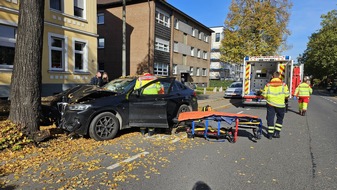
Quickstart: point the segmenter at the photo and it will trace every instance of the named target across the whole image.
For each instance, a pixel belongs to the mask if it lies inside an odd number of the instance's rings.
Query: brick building
[[[211,44],[211,36],[212,30],[205,26],[168,3],[161,0],[127,0],[125,8],[126,17],[126,75],[130,75],[141,74],[143,68],[148,67],[153,74],[160,76],[175,76],[179,80],[185,75],[185,79],[195,84],[207,86],[209,81],[210,54]],[[123,6],[121,1],[117,0],[97,0],[97,9],[98,23],[97,30],[99,35],[98,40],[98,60],[101,70],[108,72],[110,78],[117,78],[122,76],[123,15]]]

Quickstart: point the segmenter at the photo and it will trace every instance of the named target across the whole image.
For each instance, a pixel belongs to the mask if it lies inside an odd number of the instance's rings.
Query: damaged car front
[[[101,88],[78,90],[63,97],[63,101],[58,103],[58,108],[60,112],[61,116],[58,127],[59,127],[71,133],[74,133],[80,135],[86,135],[89,133],[90,137],[96,140],[105,140],[113,138],[118,131],[120,120],[126,117],[127,112],[124,112],[125,108],[128,104],[122,100],[125,98],[127,92],[134,86],[135,80],[134,78],[124,78],[112,81]],[[101,113],[105,114],[107,116],[97,117]],[[93,122],[95,126],[89,127]],[[95,118],[101,118],[96,120]]]

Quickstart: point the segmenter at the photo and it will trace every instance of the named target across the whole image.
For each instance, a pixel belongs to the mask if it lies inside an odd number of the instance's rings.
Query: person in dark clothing
[[[95,76],[91,78],[90,84],[92,85],[101,86],[102,82],[102,76],[100,72],[97,72]]]
[[[102,81],[101,86],[103,86],[109,82],[109,78],[107,72],[104,72],[102,76]]]

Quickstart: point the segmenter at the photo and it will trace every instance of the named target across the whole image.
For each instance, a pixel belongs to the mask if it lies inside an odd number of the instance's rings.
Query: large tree
[[[42,52],[43,40],[44,18],[44,5],[45,0],[20,0],[19,13],[19,18],[17,36],[13,69],[11,81],[11,85],[10,98],[11,102],[9,120],[16,124],[23,133],[32,138],[35,139],[39,136],[39,115],[41,107],[41,74]]]
[[[244,56],[269,55],[274,55],[279,53],[288,48],[286,42],[287,36],[291,34],[287,27],[290,15],[289,11],[292,6],[291,2],[287,0],[232,0],[229,12],[225,21],[224,30],[224,39],[222,40],[220,50],[222,55],[221,60],[228,63],[241,63],[244,57]]]
[[[322,79],[324,76],[331,77],[337,77],[337,32],[336,34],[337,28],[337,10],[333,10],[325,14],[322,15],[321,28],[318,32],[314,33],[310,36],[309,41],[307,45],[307,48],[300,60],[304,63],[304,70],[307,75],[313,75],[313,77]]]

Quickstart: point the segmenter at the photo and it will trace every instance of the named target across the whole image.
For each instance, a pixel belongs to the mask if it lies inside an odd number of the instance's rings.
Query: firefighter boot
[[[274,133],[268,133],[267,136],[268,139],[271,140],[272,140],[273,134]]]
[[[299,115],[302,115],[302,110],[299,110]]]
[[[303,110],[302,112],[302,116],[305,116],[306,112],[306,110]]]
[[[148,128],[148,136],[150,136],[154,135],[154,128]]]
[[[146,128],[140,128],[140,131],[143,136],[145,135],[145,132]]]
[[[275,131],[274,135],[272,136],[275,138],[280,138],[280,132],[279,131]]]

